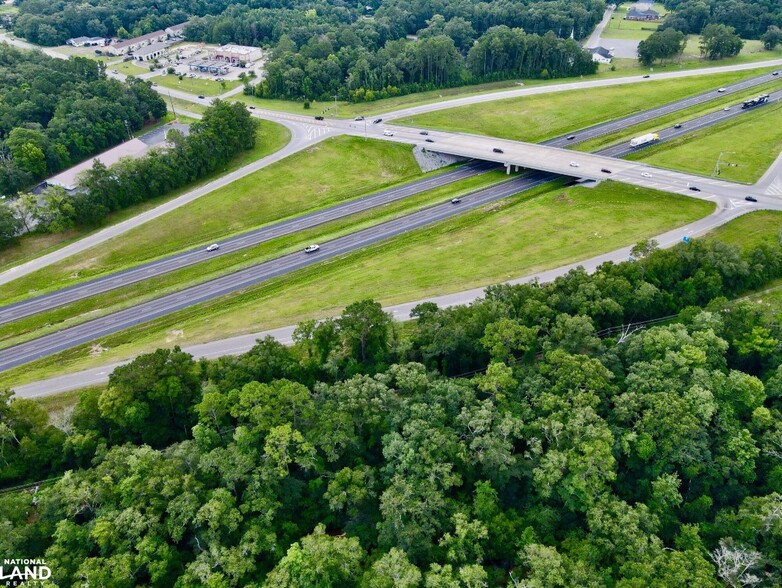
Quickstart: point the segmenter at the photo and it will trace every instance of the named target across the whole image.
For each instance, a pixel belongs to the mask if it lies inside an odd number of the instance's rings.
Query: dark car
[[[379,124],[383,120],[382,118],[378,118],[373,121],[373,124]]]
[[[363,121],[364,119],[364,117],[362,116],[358,116],[354,118],[354,121]]]
[[[746,196],[745,199],[746,201],[753,202],[757,202],[757,200],[755,197],[751,196]]]
[[[315,116],[314,118],[319,121],[322,120],[324,120],[324,117],[322,116]]]
[[[205,99],[205,96],[203,95],[198,95],[198,98],[201,99]]]
[[[646,74],[648,75],[644,75],[643,78],[645,79],[650,78],[650,75]]]
[[[493,148],[493,152],[496,153],[504,153],[504,151],[502,149],[498,148],[494,147],[496,148]]]
[[[249,106],[248,108],[252,110],[254,110],[257,108],[254,106]]]
[[[776,76],[780,73],[777,71],[773,71],[772,74],[774,76]]]
[[[430,138],[427,138],[426,140],[425,138],[425,142],[432,143],[434,143],[434,140]]]
[[[429,134],[428,131],[424,130],[422,131],[420,131],[419,134],[423,135],[427,135]]]
[[[692,191],[699,192],[702,190],[696,186],[688,186],[688,189]]]
[[[612,173],[610,169],[605,168],[601,168],[601,172],[609,174]]]
[[[676,123],[674,126],[675,129],[678,129],[682,127],[682,124],[680,123]]]
[[[576,136],[574,135],[570,135],[565,138],[568,140],[572,140],[576,138]]]

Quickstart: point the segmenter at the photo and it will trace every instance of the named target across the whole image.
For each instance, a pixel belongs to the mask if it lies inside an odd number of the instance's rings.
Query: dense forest
[[[59,586],[366,587],[644,587],[777,586],[782,582],[782,350],[779,322],[757,303],[728,300],[782,276],[782,244],[764,244],[744,253],[723,243],[697,241],[660,251],[649,241],[634,247],[634,262],[602,265],[593,276],[577,269],[551,283],[490,287],[482,301],[444,310],[429,302],[416,307],[414,324],[401,328],[373,301],[354,302],[336,319],[300,324],[290,348],[266,338],[245,355],[198,362],[178,349],[155,351],[113,371],[107,389],[85,392],[71,414],[58,415],[54,423],[34,401],[7,398],[0,406],[0,461],[5,485],[52,476],[53,482],[0,494],[0,549],[5,557],[44,558]],[[640,321],[656,321],[637,331],[617,327]]]
[[[99,226],[108,214],[165,194],[221,170],[238,154],[255,146],[257,137],[257,124],[243,104],[214,100],[201,119],[191,125],[187,137],[173,129],[167,136],[170,147],[150,150],[145,156],[137,158],[125,158],[108,168],[101,161],[95,161],[92,167],[81,174],[78,190],[71,195],[59,186],[51,186],[45,189],[40,197],[29,193],[21,196],[9,205],[0,204],[0,246],[12,244],[21,231],[58,232],[77,226],[88,227]],[[138,82],[142,87],[149,88],[148,83]]]
[[[665,21],[664,26],[676,29],[687,34],[700,34],[707,25],[722,25],[733,27],[740,37],[746,39],[759,39],[772,27],[782,27],[782,4],[777,0],[665,0],[663,3],[666,8],[674,11]]]
[[[9,196],[39,180],[66,168],[127,139],[130,132],[140,129],[146,122],[160,118],[166,114],[165,103],[148,83],[132,79],[125,83],[106,78],[103,65],[85,58],[55,59],[38,52],[21,51],[2,43],[0,47],[0,194]]]

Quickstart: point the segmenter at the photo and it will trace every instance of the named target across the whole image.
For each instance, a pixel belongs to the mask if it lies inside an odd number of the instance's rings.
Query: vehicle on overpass
[[[659,134],[655,133],[646,133],[646,134],[633,138],[630,142],[630,147],[635,148],[650,144],[654,142],[659,140]]]
[[[741,108],[746,109],[763,104],[767,102],[769,98],[769,94],[762,94],[750,100],[744,101]]]

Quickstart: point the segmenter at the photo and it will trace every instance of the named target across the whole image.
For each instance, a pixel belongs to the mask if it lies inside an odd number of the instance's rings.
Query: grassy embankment
[[[474,133],[516,140],[537,141],[564,134],[601,122],[606,122],[684,98],[757,75],[758,72],[732,72],[706,76],[700,76],[590,89],[588,101],[583,99],[584,91],[580,90],[502,100],[492,103],[490,107],[485,104],[477,104],[439,111],[399,120],[395,123],[454,131]]]
[[[605,182],[593,189],[542,187],[363,250],[319,264],[228,297],[195,307],[98,341],[104,352],[93,355],[88,344],[0,375],[0,386],[17,384],[110,362],[163,346],[183,345],[294,323],[306,318],[334,315],[353,300],[370,297],[389,304],[502,281],[584,259],[657,234],[708,214],[714,205],[698,200]]]
[[[115,224],[161,204],[195,188],[262,158],[283,148],[290,141],[290,133],[284,126],[268,121],[260,121],[256,146],[252,149],[237,155],[224,171],[215,173],[192,185],[182,188],[167,195],[114,213],[105,220],[104,226]],[[0,251],[0,271],[57,249],[79,239],[93,232],[88,230],[72,230],[67,232],[48,235],[33,234],[22,238],[18,244]]]

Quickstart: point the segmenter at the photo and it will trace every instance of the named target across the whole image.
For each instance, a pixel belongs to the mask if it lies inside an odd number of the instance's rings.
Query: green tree
[[[735,33],[735,28],[720,24],[709,24],[702,30],[700,46],[701,55],[710,60],[716,60],[737,55],[742,49],[744,44],[740,37]]]

